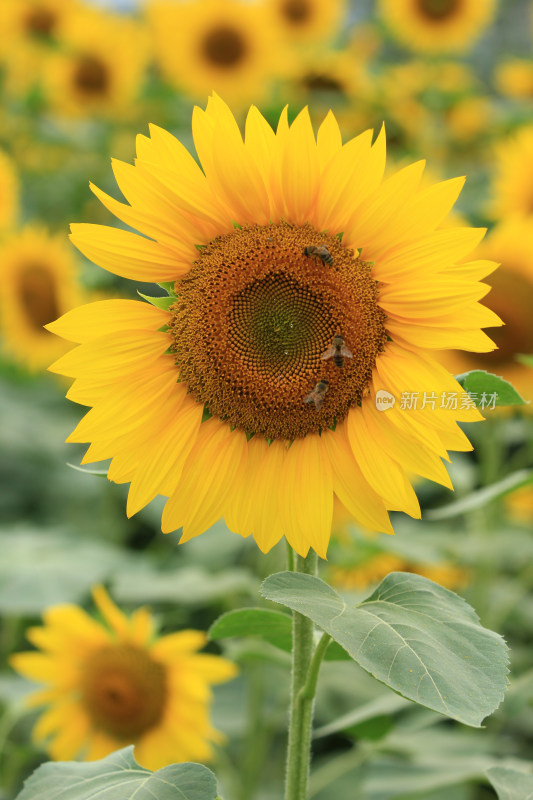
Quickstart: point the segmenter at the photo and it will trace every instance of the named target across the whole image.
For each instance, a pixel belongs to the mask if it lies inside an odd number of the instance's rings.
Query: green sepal
[[[168,295],[164,296],[152,297],[145,295],[138,291],[137,293],[144,299],[149,303],[158,308],[162,310],[168,311],[172,305],[176,302],[176,296],[172,296]]]

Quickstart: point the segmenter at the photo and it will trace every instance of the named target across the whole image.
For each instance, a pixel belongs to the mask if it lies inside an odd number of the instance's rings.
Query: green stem
[[[309,773],[311,732],[315,693],[320,665],[330,640],[329,636],[325,633],[315,650],[313,641],[314,627],[312,621],[294,610],[293,617],[292,682],[286,776],[285,800],[307,800],[307,788]],[[311,550],[306,559],[296,555],[294,562],[294,570],[306,574],[316,575],[318,557]]]

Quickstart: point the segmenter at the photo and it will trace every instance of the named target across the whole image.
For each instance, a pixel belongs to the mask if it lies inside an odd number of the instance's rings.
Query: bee
[[[322,360],[327,360],[332,357],[333,362],[337,367],[341,368],[343,367],[345,358],[352,358],[353,354],[349,348],[345,344],[344,336],[338,334],[334,336],[332,344],[321,356]]]
[[[322,264],[330,266],[333,265],[333,258],[330,253],[327,247],[323,244],[318,246],[310,245],[304,248],[303,252],[306,257],[314,257],[315,265],[318,257],[321,260]]]
[[[317,411],[319,411],[323,404],[325,395],[329,387],[329,381],[323,377],[316,384],[312,392],[311,392],[303,399],[306,404],[313,402]]]

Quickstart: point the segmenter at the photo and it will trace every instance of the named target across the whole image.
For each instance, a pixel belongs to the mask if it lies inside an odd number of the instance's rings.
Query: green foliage
[[[487,772],[487,776],[497,793],[499,800],[531,800],[533,797],[533,774],[528,774],[512,769],[501,767],[492,767]]]
[[[288,607],[308,617],[348,651],[351,657],[376,678],[408,699],[472,726],[480,726],[483,719],[501,703],[507,682],[507,647],[500,636],[482,627],[475,612],[462,598],[421,576],[407,573],[390,573],[371,596],[357,606],[349,607],[338,593],[318,578],[284,571],[265,580],[261,590],[264,597]]]
[[[208,632],[211,639],[215,640],[233,637],[254,636],[288,653],[292,651],[292,619],[289,615],[269,609],[253,608],[247,608],[228,612],[217,619]],[[325,654],[325,660],[348,660],[349,656],[344,649],[335,642],[331,642]]]
[[[486,399],[485,405],[481,404],[481,408],[489,406],[489,396],[495,395],[495,406],[515,406],[526,405],[527,403],[510,383],[500,376],[495,375],[484,370],[474,370],[456,376],[456,379],[462,387],[478,401],[485,395]]]
[[[27,781],[16,800],[57,800],[61,796],[73,800],[140,800],[214,800],[217,796],[216,779],[212,772],[202,765],[189,763],[170,765],[153,773],[137,764],[133,757],[133,747],[129,746],[99,761],[88,763],[59,762],[45,764],[39,767]]]
[[[525,486],[533,484],[533,469],[518,471],[491,485],[475,491],[454,503],[449,504],[440,508],[427,510],[424,515],[425,519],[434,521],[450,519],[483,507],[488,503]]]
[[[37,529],[19,527],[11,531],[0,531],[0,613],[6,615],[37,615],[51,605],[68,602],[78,602],[85,598],[94,584],[105,579],[111,571],[124,561],[125,555],[119,548],[100,540],[88,541]]]

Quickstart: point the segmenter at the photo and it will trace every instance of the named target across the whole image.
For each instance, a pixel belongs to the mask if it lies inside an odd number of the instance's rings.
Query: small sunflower
[[[19,41],[23,39],[39,43],[50,42],[57,38],[65,21],[69,19],[76,13],[81,5],[75,0],[13,0],[3,0],[0,4],[0,24],[3,36],[0,45],[0,51],[10,48],[13,38]]]
[[[47,366],[51,358],[57,357],[67,349],[52,335],[42,327],[82,301],[82,294],[77,282],[73,255],[63,235],[51,235],[45,229],[35,226],[29,226],[24,229],[7,235],[0,243],[0,262],[2,266],[2,279],[0,283],[0,328],[3,339],[3,348],[6,353],[30,369],[41,369]]]
[[[260,5],[239,0],[205,0],[199,3],[194,0],[177,3],[170,0],[152,0],[147,7],[148,18],[152,28],[156,58],[166,79],[193,98],[203,97],[214,88],[236,104],[247,102],[259,92],[267,93],[270,79],[277,73],[284,60],[275,33],[276,28],[270,25],[268,16]]]
[[[44,66],[43,87],[50,105],[63,114],[75,116],[89,116],[95,114],[108,114],[127,113],[140,91],[148,64],[149,52],[149,40],[143,28],[136,20],[88,8],[73,17],[64,28],[62,34],[62,46],[49,55]]]
[[[533,125],[527,125],[520,128],[496,145],[494,169],[492,180],[492,195],[493,199],[490,210],[495,218],[503,218],[514,215],[533,216]]]
[[[515,99],[524,100],[531,100],[533,97],[533,61],[530,59],[509,59],[501,62],[496,65],[494,75],[497,89],[504,95]]]
[[[113,458],[107,477],[115,482],[131,482],[127,514],[134,514],[158,494],[168,497],[161,524],[166,533],[182,527],[182,542],[199,535],[223,516],[230,529],[244,536],[253,534],[261,550],[268,551],[284,534],[296,552],[306,555],[310,547],[325,557],[331,530],[334,494],[360,523],[371,529],[391,532],[387,509],[421,515],[408,475],[415,472],[450,487],[442,459],[449,449],[471,449],[456,421],[481,419],[476,409],[423,408],[410,412],[397,405],[383,414],[375,392],[454,393],[463,390],[434,357],[432,351],[450,347],[489,352],[495,345],[479,327],[500,323],[495,314],[478,303],[489,289],[478,281],[496,267],[487,261],[465,261],[484,235],[484,229],[440,228],[464,184],[461,177],[418,191],[425,163],[417,162],[385,180],[385,132],[373,142],[370,130],[342,145],[338,124],[330,111],[315,137],[307,109],[289,126],[285,110],[275,133],[254,106],[248,114],[244,142],[229,108],[214,94],[205,110],[194,109],[193,136],[201,167],[178,140],[153,125],[150,138],[139,136],[136,167],[114,162],[115,176],[130,205],[122,204],[95,188],[98,198],[122,220],[145,235],[84,223],[72,226],[72,242],[90,258],[124,278],[167,283],[172,292],[162,308],[135,301],[104,301],[73,310],[48,328],[79,345],[49,369],[76,379],[68,397],[91,408],[68,440],[91,443],[84,462]],[[330,357],[335,337],[341,335],[350,356]]]
[[[461,51],[465,51],[490,23],[494,16],[496,8],[496,0],[380,0],[380,12],[383,19],[398,39],[413,50],[425,53]]]
[[[95,587],[92,595],[104,622],[97,621],[77,605],[62,605],[50,608],[44,613],[44,626],[30,628],[26,635],[39,651],[14,654],[10,659],[11,666],[20,674],[46,687],[29,696],[29,706],[46,706],[33,731],[35,741],[44,746],[54,760],[97,760],[126,745],[135,744],[134,757],[140,765],[153,770],[179,761],[207,761],[213,756],[211,742],[220,742],[224,738],[209,722],[210,686],[233,678],[237,671],[234,664],[216,655],[197,653],[206,643],[205,633],[193,630],[185,630],[158,637],[154,634],[154,620],[146,609],[140,608],[128,618],[111,600],[102,587]]]
[[[449,355],[448,366],[457,374],[473,369],[483,369],[502,376],[513,384],[526,400],[533,400],[533,370],[515,360],[518,354],[533,354],[533,321],[531,311],[533,307],[533,227],[529,219],[519,218],[509,218],[496,226],[478,249],[476,255],[481,259],[489,259],[501,262],[501,267],[486,280],[493,287],[487,299],[487,304],[506,324],[491,334],[499,348],[490,353],[474,354],[453,353]]]
[[[16,168],[14,162],[7,154],[0,150],[0,231],[4,231],[13,227],[18,216],[19,204],[19,180]]]
[[[346,15],[347,7],[346,0],[329,0],[325,2],[321,0],[266,0],[266,6],[270,13],[274,24],[278,26],[291,43],[315,43],[329,40],[338,32],[342,19]]]
[[[382,581],[390,572],[397,571],[407,572],[420,575],[440,584],[446,588],[455,589],[465,585],[469,576],[466,570],[446,562],[434,563],[415,563],[395,554],[383,552],[378,552],[353,565],[339,565],[330,567],[329,576],[332,584],[343,589],[361,591]]]

